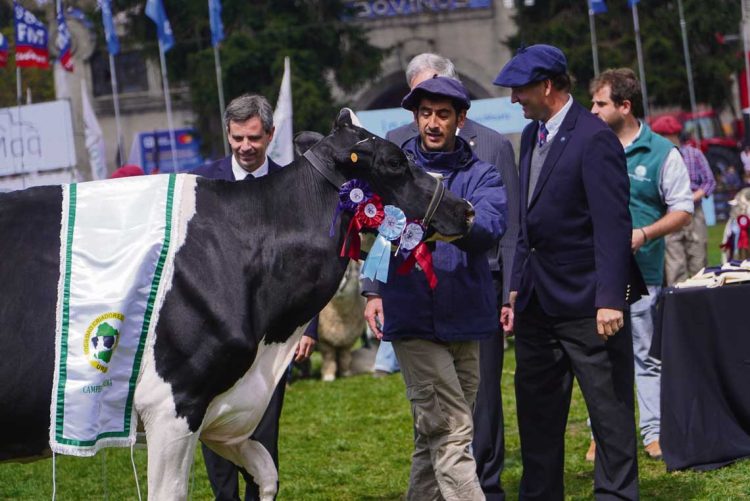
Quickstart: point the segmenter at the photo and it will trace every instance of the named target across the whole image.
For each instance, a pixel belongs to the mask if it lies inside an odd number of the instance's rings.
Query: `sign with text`
[[[71,110],[69,100],[59,100],[49,102],[9,108],[0,108],[0,176],[10,175],[73,167],[76,163],[76,158]]]
[[[441,12],[465,9],[484,9],[491,8],[492,0],[362,0],[347,2],[347,6],[353,9],[355,19],[374,19],[388,17]]]
[[[147,175],[154,172],[164,173],[173,172],[189,172],[203,164],[204,160],[200,152],[200,142],[195,129],[191,128],[174,129],[175,145],[175,152],[177,159],[177,170],[172,155],[171,139],[169,130],[158,130],[150,132],[141,132],[134,138],[134,142],[130,157],[129,163],[139,165]]]
[[[487,99],[473,100],[467,115],[471,119],[502,134],[520,133],[529,121],[524,117],[520,104],[512,104],[509,97]],[[387,132],[400,126],[414,121],[412,113],[401,108],[391,108],[378,110],[358,111],[357,115],[365,128],[383,138]]]

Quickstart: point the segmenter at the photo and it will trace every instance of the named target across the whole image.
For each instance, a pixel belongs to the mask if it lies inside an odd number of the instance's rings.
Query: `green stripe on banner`
[[[58,390],[56,428],[56,436],[58,440],[62,440],[64,416],[65,384],[67,377],[67,366],[69,319],[70,282],[71,272],[72,250],[76,210],[76,204],[77,184],[69,184],[68,228],[66,242],[65,265],[65,273],[63,291],[62,324],[61,341],[61,354]]]
[[[135,388],[139,374],[141,365],[141,361],[153,312],[155,300],[159,287],[171,240],[173,203],[174,201],[174,190],[176,179],[176,174],[170,174],[167,196],[166,216],[164,240],[152,283],[144,317],[138,349],[134,358],[133,369],[129,384],[129,389],[125,412],[124,430],[129,430],[132,412],[132,408]]]

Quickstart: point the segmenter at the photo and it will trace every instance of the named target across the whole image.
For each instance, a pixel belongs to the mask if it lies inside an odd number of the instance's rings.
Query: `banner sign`
[[[75,143],[70,105],[68,100],[55,101],[10,108],[0,108],[0,176],[72,167],[76,165]]]
[[[362,0],[346,2],[347,7],[354,9],[354,19],[374,19],[388,17],[440,12],[468,9],[487,9],[492,7],[492,0]]]
[[[8,42],[6,37],[0,32],[0,68],[7,66],[8,50]]]
[[[129,159],[129,163],[141,166],[146,174],[157,172],[162,173],[176,172],[172,154],[169,130],[157,130],[150,132],[140,132],[134,139],[134,145]],[[189,172],[203,164],[204,160],[200,152],[200,141],[194,128],[183,128],[174,130],[174,134],[176,142],[175,149],[177,157],[177,165],[179,172]]]
[[[49,67],[48,56],[48,32],[46,26],[41,22],[30,12],[14,1],[15,34],[16,40],[15,46],[16,54],[15,58],[17,67],[35,67],[45,69]]]
[[[55,42],[59,53],[59,60],[61,65],[66,71],[71,72],[74,70],[72,55],[71,35],[66,22],[65,17],[61,10],[57,15],[57,34]]]
[[[506,134],[520,133],[529,121],[523,115],[522,107],[518,104],[512,104],[509,97],[472,100],[472,104],[467,116],[473,120],[498,132]],[[379,110],[357,111],[357,115],[362,123],[364,128],[384,138],[387,132],[402,125],[413,122],[414,118],[412,113],[401,108],[392,108]]]

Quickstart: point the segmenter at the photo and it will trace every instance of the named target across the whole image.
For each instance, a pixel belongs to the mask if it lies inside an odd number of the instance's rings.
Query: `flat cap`
[[[538,44],[519,49],[516,54],[501,70],[493,82],[496,85],[506,87],[520,87],[532,83],[541,81],[556,75],[562,74],[567,71],[567,59],[561,50],[551,45]]]
[[[446,77],[441,77],[436,75],[432,78],[425,80],[413,88],[404,98],[401,104],[402,108],[409,110],[415,110],[419,105],[420,101],[424,95],[430,95],[448,98],[458,103],[464,109],[469,110],[471,103],[468,92],[460,82],[454,79]]]
[[[677,135],[681,133],[683,129],[682,124],[674,117],[670,115],[665,115],[657,118],[651,123],[651,128],[655,133],[665,135]]]

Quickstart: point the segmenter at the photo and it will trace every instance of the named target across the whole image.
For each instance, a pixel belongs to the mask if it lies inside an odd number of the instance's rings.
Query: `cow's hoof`
[[[334,374],[324,374],[326,375],[322,375],[322,381],[327,382],[331,382],[335,380],[336,378]]]

